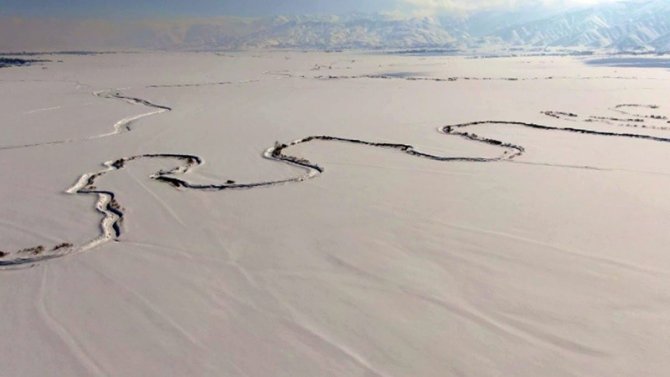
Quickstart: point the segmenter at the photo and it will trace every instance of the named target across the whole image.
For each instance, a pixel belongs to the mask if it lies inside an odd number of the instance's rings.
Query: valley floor
[[[562,57],[475,58],[345,53],[253,52],[229,54],[197,53],[138,53],[51,57],[52,63],[0,69],[0,182],[0,376],[528,376],[665,376],[670,365],[667,340],[670,336],[670,232],[670,138],[670,72],[658,64],[586,64],[590,58]]]

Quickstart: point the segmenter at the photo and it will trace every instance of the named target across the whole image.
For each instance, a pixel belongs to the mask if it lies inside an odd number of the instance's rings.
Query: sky
[[[243,0],[90,0],[0,0],[0,12],[11,15],[24,16],[85,17],[133,17],[162,16],[219,16],[223,15],[244,16],[264,16],[282,14],[308,14],[317,13],[336,14],[356,11],[367,12],[377,12],[395,8],[397,2],[401,0]]]
[[[236,16],[264,16],[282,14],[339,14],[357,11],[369,13],[376,12],[405,12],[409,14],[430,14],[453,11],[474,11],[493,8],[511,8],[526,5],[539,5],[562,6],[587,5],[600,2],[610,2],[615,0],[186,0],[36,0],[0,0],[0,15],[28,17],[85,18],[123,18],[217,16],[229,15]]]

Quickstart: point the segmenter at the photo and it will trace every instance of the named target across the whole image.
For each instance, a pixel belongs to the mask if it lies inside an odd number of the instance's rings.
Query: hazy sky
[[[371,12],[382,11],[396,7],[397,0],[112,0],[0,0],[0,11],[5,14],[43,16],[72,16],[76,17],[87,16],[102,17],[106,16],[119,17],[131,17],[157,15],[164,16],[207,16],[226,15],[249,16],[304,13],[342,13],[354,11]]]
[[[132,18],[154,16],[212,16],[223,15],[252,16],[282,14],[297,14],[320,13],[337,14],[355,11],[368,12],[382,12],[405,11],[409,13],[432,13],[453,10],[474,10],[495,7],[507,8],[522,5],[581,5],[615,0],[112,0],[0,0],[0,14],[21,16],[88,17]]]

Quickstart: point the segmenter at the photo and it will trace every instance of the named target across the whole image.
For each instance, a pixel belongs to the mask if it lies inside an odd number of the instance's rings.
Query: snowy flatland
[[[560,57],[481,58],[345,53],[252,52],[228,54],[198,53],[133,53],[49,56],[50,62],[0,69],[0,338],[0,376],[287,376],[437,376],[667,376],[670,369],[670,162],[670,74],[661,60]]]

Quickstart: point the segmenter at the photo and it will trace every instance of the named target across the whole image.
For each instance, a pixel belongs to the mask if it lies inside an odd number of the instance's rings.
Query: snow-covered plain
[[[63,62],[0,70],[2,129],[0,151],[0,265],[0,376],[667,376],[670,365],[670,232],[670,122],[670,75],[665,69],[600,67],[567,57],[485,59],[287,52],[260,52],[223,55],[147,53],[62,57]]]

